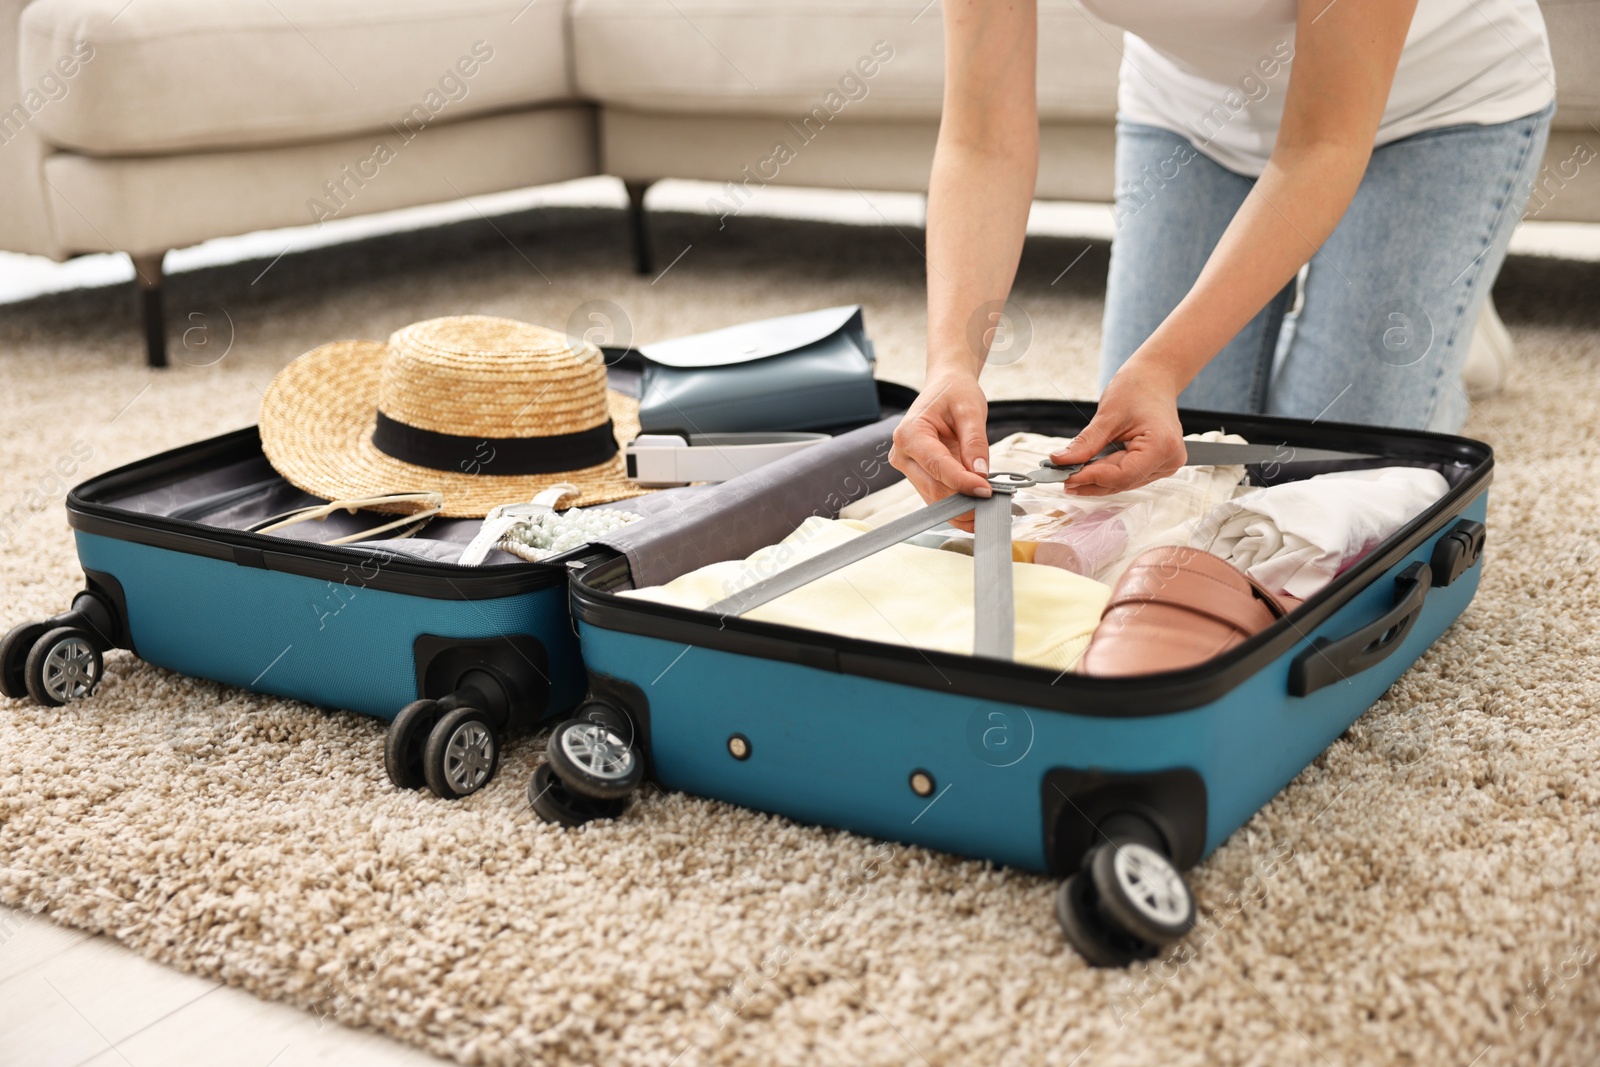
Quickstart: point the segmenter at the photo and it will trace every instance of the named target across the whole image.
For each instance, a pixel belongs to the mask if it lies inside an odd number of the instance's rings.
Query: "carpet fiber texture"
[[[1508,390],[1475,408],[1468,430],[1498,449],[1485,582],[1467,614],[1382,700],[1191,876],[1202,914],[1197,932],[1159,961],[1124,972],[1091,971],[1065,944],[1054,922],[1050,879],[786,821],[687,796],[650,793],[620,819],[569,832],[540,823],[523,794],[543,742],[517,742],[492,787],[459,804],[392,789],[382,773],[382,724],[174,675],[115,652],[95,698],[59,711],[0,699],[0,901],[111,936],[151,958],[315,1011],[340,1024],[372,1027],[464,1063],[513,1064],[1265,1064],[1582,1065],[1600,1061],[1600,734],[1597,730],[1600,532],[1600,265],[1517,259],[1503,273],[1497,297],[1520,353]],[[336,338],[377,338],[422,317],[471,311],[582,329],[595,309],[649,340],[795,310],[861,301],[887,378],[916,383],[923,339],[921,234],[800,222],[667,216],[653,220],[664,275],[631,276],[617,212],[545,210],[172,278],[168,312],[183,361],[163,374],[143,369],[130,289],[47,296],[0,311],[0,582],[5,624],[61,611],[81,582],[61,503],[68,483],[146,455],[250,423],[272,374],[299,353]],[[1101,244],[1040,238],[1025,253],[1017,297],[1032,319],[1029,351],[985,377],[992,396],[1089,396],[1108,250]]]

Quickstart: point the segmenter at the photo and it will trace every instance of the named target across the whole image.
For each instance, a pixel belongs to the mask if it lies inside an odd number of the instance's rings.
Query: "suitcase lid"
[[[72,489],[67,498],[68,523],[76,530],[261,568],[434,599],[467,600],[509,596],[564,584],[571,562],[583,549],[533,563],[496,549],[483,566],[460,566],[456,561],[482,523],[476,519],[435,519],[417,536],[398,542],[373,541],[340,546],[320,543],[330,537],[372,526],[383,519],[338,512],[319,523],[288,528],[279,536],[248,532],[251,523],[323,500],[296,489],[275,472],[263,454],[255,426],[145,458],[90,479]],[[701,487],[664,490],[608,505],[642,514],[646,523],[684,510],[681,498],[701,492]],[[903,411],[916,393],[894,383],[879,383],[880,400],[885,410]],[[626,368],[612,371],[625,391],[629,383]]]

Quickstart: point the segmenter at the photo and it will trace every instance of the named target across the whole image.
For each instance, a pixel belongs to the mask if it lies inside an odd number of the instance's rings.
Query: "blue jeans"
[[[1184,407],[1455,432],[1466,418],[1467,400],[1460,379],[1474,327],[1542,163],[1552,109],[1499,125],[1463,125],[1426,131],[1376,149],[1351,205],[1309,264],[1295,311],[1296,284],[1292,281],[1215,356],[1179,398]],[[1179,134],[1142,125],[1118,124],[1116,157],[1116,235],[1112,247],[1103,332],[1102,385],[1133,354],[1185,295],[1255,181],[1210,161]]]

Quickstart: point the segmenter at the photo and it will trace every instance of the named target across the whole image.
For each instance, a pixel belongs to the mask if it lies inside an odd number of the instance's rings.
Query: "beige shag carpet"
[[[151,958],[399,1038],[467,1064],[1074,1064],[1080,1066],[1209,1064],[1589,1065],[1600,1062],[1600,688],[1596,625],[1600,618],[1600,265],[1521,259],[1508,264],[1497,295],[1520,352],[1507,392],[1478,406],[1468,430],[1498,448],[1487,575],[1475,603],[1453,630],[1331,749],[1193,874],[1202,925],[1164,961],[1123,972],[1091,971],[1062,943],[1046,878],[809,827],[686,796],[654,794],[617,821],[564,832],[534,818],[522,792],[541,744],[520,742],[486,792],[454,805],[390,788],[381,769],[382,724],[173,675],[117,652],[94,699],[62,711],[0,700],[0,901],[109,935]],[[887,378],[917,381],[923,336],[920,233],[756,219],[655,218],[662,278],[632,277],[617,212],[547,210],[316,252],[233,267],[173,278],[169,318],[189,335],[188,364],[157,374],[143,369],[130,289],[50,296],[0,310],[0,586],[5,624],[63,609],[80,578],[61,503],[66,482],[253,421],[261,389],[289,358],[332,338],[380,337],[417,318],[468,311],[563,326],[587,300],[613,301],[645,341],[799,309],[860,300]],[[994,396],[1089,394],[1107,249],[1080,240],[1034,240],[1027,249],[1018,296],[1033,318],[1032,350],[987,379]]]

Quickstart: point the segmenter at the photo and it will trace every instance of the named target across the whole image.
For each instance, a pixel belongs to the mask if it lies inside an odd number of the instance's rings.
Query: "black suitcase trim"
[[[608,553],[575,575],[569,586],[574,618],[600,628],[983,699],[1003,698],[1021,705],[1100,717],[1138,717],[1183,711],[1217,700],[1296,647],[1370,583],[1451,524],[1492,481],[1493,449],[1479,441],[1422,432],[1226,413],[1180,411],[1186,431],[1214,428],[1220,424],[1251,439],[1280,439],[1296,446],[1371,452],[1383,456],[1382,464],[1407,460],[1428,464],[1459,464],[1469,469],[1433,508],[1404,527],[1382,552],[1376,552],[1330,582],[1290,619],[1282,619],[1225,654],[1195,668],[1131,678],[1093,678],[1031,666],[821,634],[799,628],[701,612],[616,595],[609,591],[628,579],[628,563],[620,554]],[[1075,433],[1093,416],[1094,404],[1050,401],[1016,401],[991,404],[990,431],[995,438],[1020,429],[1057,433]]]
[[[474,600],[503,598],[555,587],[566,581],[566,568],[557,565],[525,563],[468,568],[397,555],[300,542],[209,526],[188,520],[125,511],[103,501],[148,488],[203,463],[246,459],[261,453],[258,429],[251,427],[132,463],[85,481],[70,491],[66,503],[69,526],[81,532],[278,572],[437,600]]]

